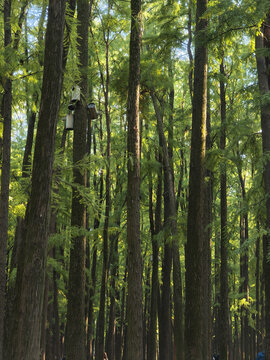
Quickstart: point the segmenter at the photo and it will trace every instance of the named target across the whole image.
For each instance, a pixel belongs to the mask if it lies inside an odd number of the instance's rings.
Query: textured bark
[[[152,178],[150,182],[149,195],[149,213],[151,233],[152,245],[152,254],[153,258],[152,267],[152,273],[151,296],[151,301],[148,339],[147,356],[147,360],[156,360],[157,346],[157,324],[158,312],[159,290],[159,277],[158,273],[159,259],[158,260],[159,253],[159,249],[157,241],[155,237],[161,230],[161,214],[162,192],[162,166],[158,173],[158,183],[156,193],[156,200],[155,219],[154,223],[153,204],[153,199]]]
[[[248,259],[249,261],[248,252],[248,248],[246,242],[248,239],[248,215],[245,211],[240,215],[240,275],[241,283],[239,291],[246,300],[249,301],[249,290],[248,286],[249,282],[248,265]],[[241,311],[241,357],[243,360],[247,360],[251,359],[250,342],[249,336],[250,330],[248,323],[248,309],[245,308],[245,306],[242,306]],[[246,198],[245,181],[242,174],[242,170],[240,166],[238,166],[238,173],[240,185],[241,187],[242,201],[245,202]],[[240,155],[238,150],[238,157],[240,160]],[[243,208],[245,205],[243,203]]]
[[[264,276],[265,298],[265,307],[264,311],[265,317],[264,321],[265,327],[265,337],[264,341],[265,357],[266,360],[270,360],[270,263],[266,261],[270,244],[270,236],[266,235],[264,238]],[[269,94],[269,77],[268,70],[269,58],[267,58],[258,52],[256,58],[257,62],[257,66],[259,87],[261,95]],[[263,155],[268,156],[270,149],[270,109],[268,104],[261,103],[261,116],[262,138]],[[270,161],[266,157],[264,165],[264,185],[266,196],[266,227],[269,232],[270,226]],[[268,32],[270,21],[269,16],[262,28],[261,34],[256,37],[256,47],[257,51],[270,46],[269,31]]]
[[[96,290],[96,275],[97,267],[96,269],[97,261],[97,248],[98,236],[94,240],[93,249],[91,269],[91,283],[89,293],[88,317],[87,340],[87,360],[93,359],[94,348],[93,344],[94,328],[94,297]],[[96,230],[99,228],[100,224],[101,209],[103,201],[103,190],[104,186],[103,175],[103,171],[101,171],[98,183],[97,178],[97,174],[94,174],[93,182],[95,190],[97,194],[97,200],[98,198],[97,205],[99,210],[94,220],[94,229]],[[96,141],[95,126],[93,126],[93,147],[94,155],[96,155]],[[100,138],[101,142],[100,143],[102,148],[102,124],[100,119]],[[103,151],[101,148],[101,153]]]
[[[137,360],[143,358],[143,341],[142,336],[143,332],[142,321],[142,263],[141,252],[140,229],[140,132],[139,109],[140,81],[140,54],[141,32],[141,0],[131,0],[131,25],[130,44],[129,67],[129,79],[128,96],[127,111],[128,133],[127,138],[128,160],[128,177],[127,200],[127,219],[128,269],[128,288],[127,311],[127,321],[128,327],[127,332],[127,360]]]
[[[207,50],[203,33],[207,27],[207,21],[202,17],[206,10],[207,6],[207,0],[197,0],[196,25],[195,51],[194,74],[194,87],[192,111],[192,129],[189,184],[189,202],[186,251],[186,294],[185,323],[185,356],[186,360],[202,360],[202,282],[202,252],[204,232],[203,225],[204,177],[205,148],[206,128],[207,86]]]
[[[100,300],[99,313],[97,323],[96,350],[96,360],[103,360],[104,348],[104,339],[105,317],[105,302],[106,292],[108,277],[108,242],[109,238],[108,234],[109,228],[109,219],[111,203],[111,178],[110,169],[111,147],[111,122],[109,110],[109,75],[110,77],[109,68],[109,50],[110,32],[109,27],[104,35],[106,50],[106,76],[105,80],[101,71],[102,84],[105,103],[106,131],[107,135],[106,164],[106,178],[105,182],[106,186],[105,193],[105,218],[103,232],[103,260],[102,277],[100,295]],[[110,1],[108,1],[108,16],[110,16],[110,10],[111,6]]]
[[[5,311],[6,305],[6,271],[5,267],[6,263],[7,239],[8,233],[9,194],[10,163],[11,145],[11,127],[12,105],[12,83],[11,78],[6,78],[4,81],[4,92],[2,102],[1,113],[3,120],[3,141],[2,145],[3,149],[3,156],[1,172],[1,182],[0,205],[0,284],[0,360],[4,360],[3,348]],[[11,11],[11,0],[4,0],[4,42],[5,50],[7,50],[11,42],[11,25],[9,20]]]
[[[163,152],[164,186],[164,223],[166,232],[163,279],[161,319],[160,330],[160,355],[162,359],[169,359],[172,355],[171,319],[170,308],[170,278],[171,266],[173,262],[173,277],[174,289],[173,293],[175,318],[174,323],[174,336],[177,359],[183,359],[183,331],[182,326],[183,322],[182,305],[182,285],[179,249],[177,241],[177,227],[176,204],[174,190],[174,186],[173,173],[170,164],[171,163],[169,149],[164,133],[161,113],[158,108],[157,99],[153,91],[151,91],[151,95],[157,119],[159,134]]]
[[[221,238],[221,257],[220,280],[220,303],[219,326],[219,351],[221,359],[227,360],[229,355],[229,315],[228,292],[228,246],[227,223],[227,184],[226,163],[224,162],[220,168],[220,216]],[[221,79],[220,84],[220,94],[221,116],[221,124],[220,147],[221,151],[224,151],[226,147],[226,110],[225,87],[224,83]],[[220,73],[225,77],[223,58],[220,67]]]
[[[213,175],[212,170],[206,169],[205,199],[204,220],[204,229],[203,262],[203,322],[204,326],[203,337],[203,359],[207,359],[211,357],[212,351],[212,327],[211,304],[211,299],[212,285],[210,280],[211,278],[211,251],[212,229],[211,222],[212,224],[212,216],[213,194]],[[207,108],[207,125],[206,150],[210,150],[212,146],[211,134],[210,111],[210,97],[208,97]]]
[[[9,345],[8,359],[13,360],[33,360],[38,358],[40,354],[40,347],[41,325],[45,279],[48,234],[52,176],[52,168],[54,156],[55,137],[62,82],[62,47],[64,27],[65,1],[56,2],[51,0],[49,5],[48,22],[46,36],[44,62],[44,71],[41,100],[33,165],[32,184],[30,199],[26,211],[24,237],[24,247],[19,256],[16,283],[16,295],[13,314],[15,321]]]
[[[256,347],[257,351],[262,348],[262,344],[261,327],[260,328],[261,323],[260,302],[261,292],[260,285],[261,287],[260,280],[261,270],[260,272],[261,264],[261,240],[259,235],[256,241],[256,274],[256,325]],[[257,227],[259,231],[259,225],[257,222]]]
[[[109,316],[107,336],[105,349],[109,359],[114,360],[116,359],[116,328],[118,324],[116,319],[117,309],[117,300],[119,300],[119,296],[118,283],[117,279],[119,278],[119,259],[118,246],[120,230],[122,208],[121,199],[121,190],[122,186],[120,178],[120,172],[118,168],[117,170],[116,187],[115,191],[116,199],[115,197],[114,222],[115,226],[120,229],[116,233],[110,236],[110,257],[109,264],[111,264],[111,268],[110,293],[110,303]]]
[[[88,71],[88,33],[89,11],[89,0],[82,0],[77,3],[78,25],[77,29],[78,37],[79,67],[80,75],[79,88],[80,86],[81,100],[76,104],[74,123],[73,154],[73,180],[75,184],[72,190],[72,201],[71,226],[81,229],[86,229],[86,209],[81,197],[79,187],[86,187],[86,170],[79,168],[78,163],[83,159],[86,154],[86,146],[87,102],[88,79],[87,75]],[[85,257],[86,237],[82,234],[73,236],[70,258],[67,315],[67,332],[65,344],[67,360],[73,360],[77,358],[84,360],[86,357],[85,350]]]

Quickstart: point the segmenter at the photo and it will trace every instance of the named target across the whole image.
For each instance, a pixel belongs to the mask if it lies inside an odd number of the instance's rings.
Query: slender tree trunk
[[[220,192],[221,190],[220,201],[221,237],[221,258],[220,281],[220,303],[219,326],[220,342],[219,349],[220,357],[225,360],[227,360],[229,355],[229,320],[228,287],[228,246],[227,223],[227,184],[226,163],[224,162],[220,168]],[[221,79],[220,84],[221,117],[221,125],[220,148],[224,153],[226,145],[226,110],[225,87],[224,83]],[[225,75],[224,70],[224,61],[223,58],[220,67],[220,71],[223,76]]]
[[[152,254],[153,258],[152,267],[152,275],[151,296],[150,319],[148,338],[147,357],[148,360],[156,360],[157,348],[157,326],[158,310],[159,288],[159,277],[158,272],[159,258],[158,260],[159,253],[159,249],[157,241],[155,237],[161,230],[161,216],[162,194],[162,166],[158,173],[158,181],[156,193],[156,202],[155,219],[154,223],[153,208],[153,199],[152,178],[150,179],[149,198],[149,213],[151,233],[152,245]]]
[[[82,160],[86,154],[86,137],[87,111],[88,67],[88,42],[89,0],[82,0],[77,3],[78,21],[78,39],[79,61],[80,80],[79,84],[80,88],[80,101],[76,104],[74,124],[73,155],[73,178],[75,183],[72,194],[72,202],[71,225],[82,229],[86,229],[86,210],[79,191],[76,186],[86,187],[86,170],[81,170],[78,166],[78,162]],[[67,360],[74,360],[76,359],[85,360],[85,278],[85,252],[86,240],[85,235],[77,235],[72,238],[72,246],[70,254],[69,284],[68,293],[67,318],[66,352]]]
[[[212,229],[211,225],[212,221],[213,189],[213,175],[212,170],[206,169],[206,174],[205,199],[204,234],[203,257],[203,322],[204,326],[203,337],[203,359],[209,359],[212,353],[212,332],[211,301],[211,291],[212,285],[210,280],[211,278],[211,249]],[[210,150],[212,146],[211,135],[210,112],[210,97],[208,97],[207,108],[207,119],[206,123],[207,129],[206,146],[206,150]]]
[[[192,111],[192,131],[191,146],[190,165],[188,222],[186,252],[186,294],[185,323],[185,356],[186,360],[206,360],[202,358],[202,258],[202,252],[204,232],[202,220],[204,197],[204,166],[205,158],[206,124],[207,92],[207,50],[206,45],[203,40],[205,32],[207,28],[207,21],[202,17],[207,8],[207,0],[197,0],[196,25],[195,58],[194,73],[194,89]]]
[[[248,248],[246,242],[248,239],[248,215],[245,211],[243,214],[240,214],[240,277],[241,281],[240,292],[246,299],[248,303],[249,299],[249,292],[248,283],[249,279],[248,274],[248,259],[249,261],[248,252]],[[241,311],[241,355],[243,360],[250,360],[250,344],[249,333],[250,331],[248,323],[248,311],[245,306],[242,306]],[[242,196],[243,208],[245,208],[246,194],[245,185],[245,181],[242,174],[242,170],[240,166],[238,166],[238,173]],[[238,157],[240,160],[240,155],[238,150]]]
[[[117,342],[116,337],[117,327],[119,324],[115,318],[120,315],[117,308],[117,301],[119,301],[118,279],[119,277],[119,258],[118,247],[119,239],[121,219],[122,210],[121,197],[121,183],[119,167],[117,165],[116,183],[114,209],[114,222],[115,226],[119,229],[116,233],[110,236],[110,259],[109,263],[111,264],[110,299],[110,303],[109,320],[106,343],[106,347],[105,347],[109,360],[116,360],[116,352]]]
[[[261,297],[260,290],[260,280],[261,270],[260,272],[261,264],[260,266],[261,260],[261,240],[259,235],[256,241],[256,352],[258,352],[262,347],[262,341],[260,325],[260,295]],[[259,231],[259,223],[257,223],[257,228]]]
[[[270,150],[270,107],[266,104],[261,104],[261,117],[262,137],[263,155],[266,156],[264,164],[264,184],[266,196],[266,225],[269,233],[270,226],[270,161],[267,157]],[[270,360],[270,263],[265,260],[264,263],[264,275],[265,297],[265,337],[264,341],[265,355],[266,360]],[[260,92],[262,96],[269,93],[269,79],[268,68],[269,58],[264,57],[261,53],[257,52],[257,63],[258,79]],[[267,18],[261,30],[261,34],[256,37],[256,49],[259,51],[267,47],[269,47],[270,42],[269,35],[269,28],[270,20]],[[264,259],[267,259],[270,243],[270,234],[264,236]]]
[[[94,241],[92,254],[91,275],[91,284],[89,292],[89,299],[88,318],[87,341],[87,360],[92,360],[94,352],[93,340],[94,334],[94,297],[96,290],[96,283],[97,247],[98,237],[94,237]],[[96,174],[94,174],[93,184],[95,189],[98,201],[97,200],[98,212],[94,220],[94,230],[97,230],[99,228],[100,224],[101,209],[103,201],[103,190],[104,186],[103,175],[103,171],[101,171],[99,179],[99,183]],[[96,142],[95,125],[93,128],[93,147],[94,155],[96,155]],[[100,119],[100,131],[101,149],[101,153],[103,152],[102,147],[102,123]]]
[[[3,348],[5,311],[6,305],[6,268],[5,270],[6,262],[7,240],[8,233],[9,193],[10,165],[11,143],[11,127],[12,105],[12,83],[11,78],[6,78],[4,81],[4,92],[2,102],[1,113],[3,120],[3,156],[1,174],[0,212],[0,290],[0,360],[4,360]],[[11,26],[10,22],[11,6],[11,0],[4,0],[4,42],[5,50],[7,53],[11,42]]]
[[[59,0],[58,2],[50,1],[49,8],[44,60],[44,72],[39,119],[37,131],[32,178],[32,186],[30,198],[26,212],[24,236],[24,247],[19,257],[16,281],[16,295],[13,314],[15,321],[10,342],[8,358],[12,360],[34,360],[40,357],[40,336],[45,278],[49,221],[52,175],[52,167],[53,163],[56,128],[59,107],[62,82],[62,47],[64,27],[65,1]]]
[[[163,129],[162,116],[159,110],[156,97],[153,91],[151,91],[151,95],[153,102],[158,123],[158,129],[163,151],[164,183],[164,217],[165,227],[167,234],[166,238],[172,237],[172,244],[168,243],[165,243],[165,251],[171,252],[168,258],[170,263],[165,264],[166,274],[166,282],[163,282],[163,291],[162,295],[164,301],[161,312],[166,311],[166,318],[161,314],[165,324],[168,325],[162,331],[160,339],[161,343],[160,350],[160,355],[162,359],[170,359],[172,349],[170,331],[171,326],[170,305],[170,277],[171,265],[173,261],[174,302],[175,321],[175,329],[174,333],[175,337],[176,355],[177,359],[183,359],[183,332],[182,325],[183,321],[182,306],[182,286],[179,249],[177,242],[176,200],[175,200],[173,174],[171,169],[169,151]]]
[[[127,201],[127,232],[128,254],[128,284],[127,317],[128,329],[127,338],[127,360],[137,360],[143,358],[143,342],[142,335],[143,331],[142,324],[142,266],[140,232],[140,132],[139,109],[140,81],[140,55],[141,33],[141,0],[131,0],[131,23],[130,46],[129,81],[127,111],[128,133],[127,147],[128,151],[128,178]]]
[[[98,319],[97,324],[96,351],[96,360],[103,360],[104,348],[104,340],[105,318],[105,302],[106,292],[108,277],[108,243],[109,219],[111,203],[111,178],[110,169],[111,147],[111,131],[110,126],[111,122],[109,110],[109,40],[109,28],[106,33],[105,39],[106,53],[106,81],[104,81],[102,74],[102,83],[105,102],[106,131],[107,135],[106,165],[106,181],[105,179],[106,187],[105,194],[106,198],[105,205],[105,218],[103,232],[103,263],[102,276],[100,296],[100,302]],[[110,14],[110,1],[108,1],[108,17]]]

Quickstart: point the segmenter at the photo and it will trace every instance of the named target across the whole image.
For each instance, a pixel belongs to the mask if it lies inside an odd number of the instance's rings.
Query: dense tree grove
[[[0,360],[119,360],[208,360],[218,353],[221,360],[255,360],[259,350],[270,360],[270,14],[270,0],[0,0],[0,185]]]

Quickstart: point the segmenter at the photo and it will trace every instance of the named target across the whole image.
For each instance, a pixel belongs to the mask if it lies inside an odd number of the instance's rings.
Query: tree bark
[[[185,356],[186,360],[202,360],[202,321],[202,252],[204,232],[203,223],[204,182],[206,123],[207,91],[207,47],[203,40],[205,32],[207,28],[207,21],[203,16],[207,8],[207,0],[197,0],[196,23],[195,53],[194,72],[194,88],[192,110],[192,128],[189,185],[189,202],[186,251],[186,289],[185,328]]]
[[[153,199],[152,178],[152,174],[149,183],[149,215],[151,232],[152,246],[152,274],[151,295],[150,318],[149,331],[148,336],[147,359],[150,360],[156,360],[157,346],[157,322],[158,316],[159,290],[159,276],[158,272],[159,260],[159,248],[157,240],[154,236],[158,235],[161,230],[161,216],[162,194],[162,168],[160,165],[160,169],[158,173],[158,180],[156,194],[156,201],[155,218],[154,222],[153,205]]]
[[[11,127],[12,105],[12,83],[11,78],[6,78],[4,81],[4,92],[2,101],[1,114],[4,122],[3,127],[3,156],[1,174],[0,212],[0,290],[0,360],[4,359],[3,349],[4,329],[4,324],[6,305],[6,271],[5,267],[6,263],[7,239],[8,233],[9,194],[10,168],[11,140]],[[11,26],[10,22],[11,6],[11,0],[5,0],[4,5],[4,44],[6,52],[11,44]]]
[[[212,229],[212,217],[213,195],[213,172],[206,168],[205,200],[204,233],[203,258],[203,322],[204,326],[203,337],[203,359],[207,359],[211,357],[212,351],[212,326],[211,305],[211,301],[212,285],[210,280],[211,278],[211,251]],[[210,98],[208,95],[207,108],[207,116],[206,125],[207,129],[206,146],[206,150],[208,151],[212,148],[211,131],[210,104]]]
[[[264,185],[266,196],[266,228],[269,233],[270,227],[270,162],[268,158],[268,154],[270,150],[270,109],[268,104],[261,102],[261,116],[262,138],[263,156],[265,156],[264,169]],[[269,46],[270,42],[268,29],[269,28],[270,21],[269,16],[262,27],[261,32],[256,38],[256,48],[257,52],[256,57],[257,63],[258,79],[260,92],[262,96],[269,93],[269,82],[268,67],[269,59],[262,55],[259,51]],[[264,341],[265,357],[266,360],[270,360],[270,263],[266,261],[270,244],[270,234],[264,236],[264,276],[265,298],[265,307],[264,311],[265,317],[265,337]]]
[[[102,72],[101,74],[102,84],[105,101],[105,106],[106,128],[107,138],[106,161],[106,178],[105,183],[106,187],[105,192],[105,218],[103,232],[103,260],[102,277],[100,295],[100,300],[99,313],[97,323],[96,352],[96,360],[103,360],[104,348],[104,339],[105,317],[105,301],[108,276],[108,243],[109,219],[111,204],[111,177],[110,170],[111,148],[111,127],[110,129],[111,122],[109,110],[109,76],[110,78],[109,69],[109,40],[110,29],[108,28],[106,32],[104,30],[104,35],[106,51],[106,77],[105,81]],[[110,11],[111,5],[109,0],[108,3],[108,16],[110,15]]]
[[[77,2],[78,25],[77,29],[78,37],[79,66],[80,78],[79,84],[80,90],[80,101],[76,104],[74,123],[73,154],[73,180],[75,184],[72,190],[72,201],[71,226],[82,230],[86,228],[86,209],[80,193],[80,187],[86,188],[86,169],[80,169],[79,162],[83,159],[86,154],[86,139],[87,109],[88,71],[88,42],[89,0],[82,0]],[[70,254],[69,282],[68,291],[67,318],[66,352],[67,360],[73,360],[77,358],[84,360],[86,357],[85,350],[85,262],[86,238],[84,234],[76,234],[72,239],[72,246]]]
[[[50,207],[52,175],[56,128],[62,83],[62,49],[64,26],[65,4],[64,0],[55,1],[51,0],[49,4],[48,22],[46,36],[44,62],[44,71],[41,100],[33,165],[32,184],[30,199],[26,211],[24,235],[24,247],[19,257],[16,281],[16,295],[13,314],[15,321],[9,345],[8,359],[13,360],[33,360],[38,358],[40,354],[40,336],[45,278]]]
[[[128,95],[127,112],[128,132],[127,136],[128,164],[127,212],[127,233],[128,255],[128,288],[127,311],[127,322],[128,326],[127,341],[127,360],[137,360],[143,358],[143,340],[142,336],[143,332],[143,328],[142,323],[143,319],[142,302],[142,263],[141,252],[140,229],[140,132],[139,109],[140,81],[140,55],[141,33],[141,0],[131,0],[131,25],[130,44],[129,67],[129,80]]]
[[[219,347],[219,351],[221,359],[227,360],[229,355],[229,324],[228,289],[228,246],[227,223],[227,185],[226,162],[223,162],[220,167],[220,205],[221,249],[221,257],[220,280],[220,303],[219,326],[219,338],[220,342]],[[224,83],[221,79],[220,84],[220,94],[221,116],[221,125],[220,148],[223,153],[226,147],[226,110],[225,87]],[[224,60],[222,59],[220,70],[221,75],[225,76],[224,69]]]
[[[175,321],[174,331],[176,351],[176,355],[177,359],[183,359],[183,337],[182,324],[183,320],[182,307],[182,286],[179,249],[177,241],[177,225],[176,204],[174,190],[174,185],[172,169],[171,170],[169,151],[164,133],[161,113],[158,107],[156,96],[152,90],[150,93],[152,98],[157,119],[159,136],[163,151],[164,186],[164,223],[166,232],[163,281],[162,296],[162,302],[160,332],[160,355],[163,360],[170,359],[172,352],[171,325],[170,302],[170,280],[171,266],[173,262],[174,301]]]

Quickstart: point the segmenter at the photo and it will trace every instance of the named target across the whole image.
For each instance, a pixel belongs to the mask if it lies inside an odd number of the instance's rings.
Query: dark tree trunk
[[[161,216],[162,194],[162,166],[158,173],[158,181],[156,195],[156,202],[155,219],[154,223],[153,208],[153,199],[152,178],[150,179],[149,198],[149,213],[151,233],[152,245],[152,254],[153,258],[152,267],[152,274],[151,295],[150,320],[148,337],[147,358],[149,360],[156,360],[157,346],[157,325],[158,311],[159,289],[159,277],[158,273],[159,259],[158,260],[159,252],[159,247],[157,241],[155,237],[161,230]]]
[[[103,232],[103,262],[102,277],[100,295],[100,300],[99,313],[97,323],[96,350],[96,360],[103,360],[104,348],[104,340],[105,318],[105,301],[108,276],[108,243],[109,219],[111,203],[111,178],[110,169],[111,147],[111,131],[110,126],[111,122],[109,110],[109,40],[109,28],[105,34],[104,34],[106,50],[106,79],[105,81],[102,72],[101,74],[102,84],[105,101],[105,106],[106,128],[107,138],[106,161],[106,178],[105,182],[106,186],[105,193],[106,200],[105,201],[105,218]],[[110,14],[110,1],[108,1],[108,17]]]
[[[4,92],[2,101],[1,112],[4,124],[3,125],[3,141],[2,146],[3,152],[3,156],[1,174],[0,212],[0,290],[0,360],[4,359],[3,347],[5,310],[6,304],[6,255],[7,247],[8,225],[9,201],[10,158],[11,150],[11,127],[12,105],[12,83],[11,78],[6,78],[4,81]],[[11,0],[4,0],[4,43],[5,49],[7,52],[11,42],[11,26],[10,22],[11,6]]]
[[[50,1],[46,37],[44,61],[44,71],[41,101],[33,165],[32,184],[30,199],[26,211],[25,226],[23,234],[25,246],[19,256],[16,283],[16,295],[13,314],[15,320],[11,338],[9,342],[8,359],[13,360],[33,360],[39,358],[40,352],[41,321],[42,317],[47,251],[47,242],[48,238],[52,174],[52,168],[54,156],[55,137],[62,82],[62,47],[64,27],[65,1]]]
[[[261,324],[260,302],[261,292],[260,285],[261,287],[260,280],[261,270],[260,272],[261,264],[261,240],[259,235],[256,241],[256,351],[258,352],[262,347],[262,340],[260,324]],[[257,224],[257,228],[259,231],[259,224]]]
[[[172,355],[171,323],[170,306],[170,278],[171,266],[173,262],[174,302],[175,319],[174,322],[174,333],[177,359],[183,359],[183,332],[182,325],[183,321],[182,306],[182,286],[179,249],[177,242],[177,228],[176,205],[174,190],[173,174],[170,164],[170,158],[166,139],[164,133],[162,120],[162,116],[159,110],[156,97],[153,91],[151,91],[151,95],[153,102],[158,124],[158,129],[163,151],[164,185],[164,222],[166,233],[166,238],[172,239],[172,243],[170,240],[165,242],[165,256],[168,250],[168,257],[164,257],[164,273],[162,293],[162,299],[161,320],[165,322],[160,327],[160,355],[163,360],[169,359]]]
[[[116,194],[114,214],[114,222],[115,226],[120,229],[116,233],[110,236],[110,259],[111,269],[110,292],[110,304],[108,328],[107,334],[106,345],[105,349],[110,360],[116,360],[116,329],[118,324],[116,320],[117,308],[117,299],[119,302],[119,292],[117,282],[118,277],[119,279],[119,260],[118,245],[120,230],[122,208],[120,200],[121,198],[121,187],[120,173],[117,167],[117,173],[115,194]],[[118,319],[120,314],[118,312]]]
[[[206,132],[207,85],[207,50],[206,45],[203,40],[207,26],[207,21],[202,17],[207,8],[207,0],[197,0],[196,27],[195,54],[194,77],[194,87],[192,113],[192,129],[189,186],[189,202],[186,253],[186,289],[185,328],[185,356],[186,360],[206,360],[202,358],[202,256],[202,251],[204,234],[203,223],[204,189],[204,172]]]
[[[249,259],[248,254],[248,248],[247,244],[248,236],[248,215],[243,209],[243,213],[240,214],[240,279],[241,283],[239,291],[241,295],[249,302],[249,291],[248,284],[249,280],[248,271],[248,263]],[[248,323],[248,309],[244,306],[242,306],[241,311],[241,358],[244,360],[253,360],[250,356],[250,341],[249,337],[250,329]],[[238,173],[242,196],[242,201],[243,203],[242,208],[244,209],[245,207],[246,196],[245,183],[240,165],[238,167]],[[238,150],[238,158],[240,161],[240,155]]]
[[[91,283],[89,293],[88,319],[87,338],[87,360],[92,360],[94,351],[93,341],[94,333],[94,297],[96,290],[96,281],[97,249],[97,245],[98,237],[95,237],[94,241],[92,254],[91,275]],[[104,185],[103,176],[103,172],[100,172],[99,182],[97,181],[97,177],[96,173],[93,180],[94,188],[96,192],[98,201],[97,200],[98,212],[94,220],[94,229],[97,230],[100,225],[101,208],[103,201],[103,189]],[[96,140],[95,127],[93,127],[93,147],[94,155],[96,155]],[[100,120],[100,140],[102,140],[102,125]]]
[[[78,25],[77,29],[78,35],[78,42],[80,79],[79,83],[81,100],[77,103],[75,111],[73,149],[73,161],[74,165],[73,172],[73,178],[75,185],[72,192],[72,202],[71,225],[81,229],[86,229],[86,208],[81,198],[80,191],[76,186],[86,187],[86,170],[81,170],[78,166],[78,162],[82,160],[86,154],[86,148],[87,100],[88,78],[88,44],[89,0],[78,1],[77,7],[78,17]],[[85,360],[85,262],[85,252],[86,240],[85,235],[77,235],[72,238],[72,246],[70,254],[69,283],[68,294],[67,317],[67,332],[65,345],[66,349],[67,360],[72,360],[77,358]]]
[[[142,322],[143,318],[142,303],[142,263],[141,252],[140,229],[140,124],[139,117],[140,73],[140,55],[141,33],[141,0],[131,0],[131,25],[130,44],[129,67],[129,81],[127,111],[128,133],[127,145],[128,153],[128,177],[127,200],[127,232],[128,254],[128,288],[127,311],[127,322],[128,326],[127,341],[127,360],[137,360],[143,358],[143,340],[142,336],[143,332]]]
[[[213,175],[212,170],[206,169],[206,180],[205,192],[204,229],[203,262],[203,322],[204,326],[203,337],[203,359],[207,359],[211,357],[212,351],[212,328],[211,305],[211,281],[208,280],[211,279],[211,249],[212,229],[211,225],[212,221],[213,189]],[[207,129],[206,146],[206,150],[210,150],[212,146],[211,136],[210,111],[210,97],[208,97],[207,108],[207,116],[206,125]]]
[[[265,156],[264,169],[264,184],[266,196],[266,226],[269,233],[270,226],[270,161],[267,157],[270,150],[270,109],[268,104],[261,104],[261,117],[262,137],[263,155]],[[264,311],[265,317],[264,321],[265,327],[265,337],[264,341],[265,357],[266,360],[270,360],[270,262],[266,261],[268,254],[270,243],[270,234],[264,236],[264,251],[263,255],[265,260],[264,263],[264,275],[265,297],[265,307]],[[264,57],[261,53],[257,52],[257,63],[258,79],[260,92],[262,96],[269,93],[269,77],[268,70],[269,58]],[[269,48],[270,44],[269,33],[269,28],[270,20],[268,16],[261,30],[261,34],[256,37],[256,48],[258,51],[265,48]]]
[[[228,287],[228,246],[227,223],[227,186],[226,163],[224,162],[220,168],[220,199],[221,243],[221,257],[220,280],[220,303],[219,326],[219,351],[221,359],[227,360],[229,355],[229,320]],[[221,79],[220,84],[221,119],[221,124],[220,147],[221,151],[224,152],[226,145],[226,110],[225,87],[224,83]],[[220,73],[225,77],[224,68],[223,58],[220,67]]]
[[[59,279],[59,275],[54,268],[48,268],[46,276],[46,284],[44,297],[43,314],[43,318],[41,342],[42,360],[52,360],[60,358],[60,330],[58,306],[58,291],[57,280]],[[57,204],[53,203],[50,223],[50,235],[57,233]],[[59,184],[61,172],[61,168],[57,168],[55,174],[55,190],[54,188],[55,195],[59,195]],[[64,153],[67,131],[64,127],[62,135],[60,150],[62,155]],[[57,260],[56,247],[54,246],[49,252],[48,256]],[[48,272],[52,272],[53,276],[48,276]]]
[[[215,233],[215,254],[214,258],[215,262],[214,269],[214,298],[213,319],[213,331],[214,335],[213,346],[213,353],[218,353],[219,351],[219,328],[218,330],[219,322],[219,313],[220,295],[220,242],[220,238],[219,233]],[[213,216],[215,217],[215,213]]]
[[[36,113],[34,112],[32,112],[30,117],[29,118],[28,126],[27,137],[24,154],[22,170],[22,177],[24,177],[24,178],[29,176],[30,167],[31,163],[31,157],[34,134],[34,131],[36,119]]]

